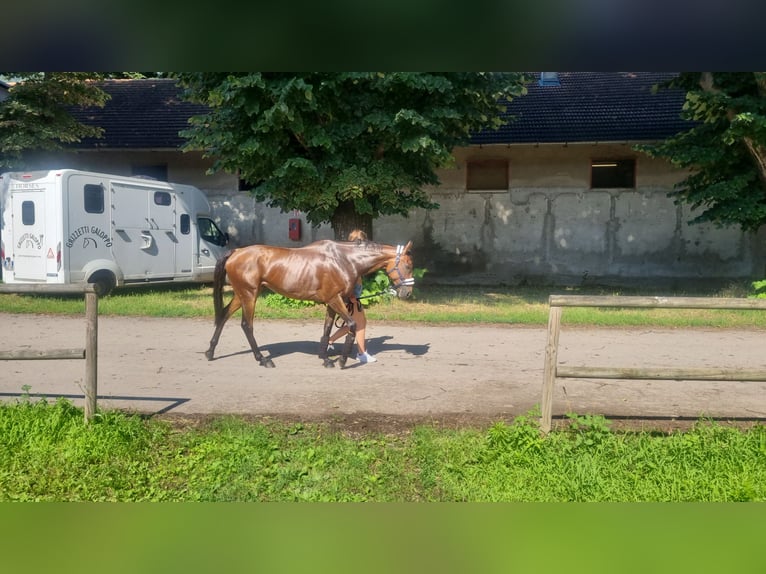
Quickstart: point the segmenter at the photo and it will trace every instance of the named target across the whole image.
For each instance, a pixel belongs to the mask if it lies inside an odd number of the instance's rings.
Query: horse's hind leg
[[[344,319],[348,328],[348,333],[346,337],[341,355],[338,360],[338,363],[343,369],[351,352],[356,333],[356,323],[347,309],[341,296],[336,297],[338,298],[332,300],[328,305],[328,309],[330,308]]]
[[[356,337],[356,323],[353,321],[349,321],[348,324],[349,331],[345,338],[341,357],[339,360],[341,367],[344,367],[348,357],[350,356]]]
[[[253,322],[254,318],[255,304],[258,294],[257,290],[252,297],[247,297],[242,303],[242,317],[241,326],[250,345],[256,360],[264,367],[272,368],[275,366],[272,360],[263,356],[259,349],[253,333]]]
[[[241,306],[238,298],[235,294],[230,302],[224,308],[220,321],[216,322],[214,333],[210,341],[209,347],[205,354],[206,358],[209,360],[213,360],[214,352],[219,340],[223,327],[232,314],[238,310]]]
[[[319,358],[322,359],[324,367],[334,367],[334,362],[328,358],[327,350],[329,343],[329,339],[330,335],[336,315],[336,312],[331,307],[327,306],[326,314],[324,322],[323,333],[322,337],[320,339]]]
[[[348,332],[345,338],[340,358],[338,360],[340,367],[344,368],[348,358],[350,355],[353,347],[355,343],[357,322],[353,318],[353,317],[344,306],[346,314],[345,319]]]

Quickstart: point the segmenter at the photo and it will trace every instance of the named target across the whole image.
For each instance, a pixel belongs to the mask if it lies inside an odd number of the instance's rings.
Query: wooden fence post
[[[39,349],[10,350],[0,349],[0,360],[85,359],[86,364],[85,373],[85,400],[84,415],[86,423],[92,419],[96,412],[97,390],[98,330],[98,296],[92,284],[0,284],[0,293],[40,293],[44,294],[85,293],[86,348],[70,349],[38,350]]]
[[[552,417],[552,407],[554,383],[556,376],[557,358],[562,308],[558,306],[550,305],[545,355],[544,372],[541,405],[541,411],[540,428],[543,433],[547,434],[551,431]]]
[[[86,362],[85,375],[85,401],[84,414],[86,423],[92,419],[96,412],[97,392],[98,335],[98,296],[89,284],[90,289],[86,289],[85,295],[86,329],[86,341],[85,358]]]

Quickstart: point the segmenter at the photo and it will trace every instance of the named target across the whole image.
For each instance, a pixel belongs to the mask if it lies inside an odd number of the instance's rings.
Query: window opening
[[[190,216],[187,214],[182,214],[180,217],[180,230],[181,234],[186,235],[190,233]]]
[[[591,188],[595,189],[600,188],[635,188],[635,159],[607,160],[591,160]]]
[[[171,197],[170,193],[162,191],[156,191],[154,194],[154,204],[162,206],[171,206]]]
[[[35,221],[35,205],[33,201],[23,201],[21,205],[22,217],[22,225],[34,225]]]
[[[508,161],[504,159],[498,159],[494,160],[469,160],[466,165],[466,187],[467,191],[506,191],[509,189],[509,176]]]
[[[238,175],[238,191],[251,191],[260,185],[264,180],[260,180],[254,183],[247,180],[242,177],[240,172]]]
[[[99,214],[104,212],[104,189],[102,185],[98,184],[86,184],[84,187],[83,199],[84,197],[84,208],[85,212]]]
[[[560,86],[560,80],[557,72],[541,72],[538,83],[539,86]]]
[[[132,175],[136,177],[140,177],[162,181],[167,181],[167,165],[163,164],[157,165],[136,165],[132,166],[131,171]]]
[[[216,245],[225,246],[228,241],[228,238],[226,234],[222,233],[213,220],[204,217],[200,217],[197,222],[200,235],[202,239]]]

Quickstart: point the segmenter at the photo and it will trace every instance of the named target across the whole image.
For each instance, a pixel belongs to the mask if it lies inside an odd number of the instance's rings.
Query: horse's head
[[[413,241],[409,241],[406,246],[397,245],[396,250],[396,256],[387,262],[385,267],[385,271],[393,285],[398,297],[403,299],[408,298],[411,294],[414,283],[413,272],[413,265],[410,253],[410,249]]]

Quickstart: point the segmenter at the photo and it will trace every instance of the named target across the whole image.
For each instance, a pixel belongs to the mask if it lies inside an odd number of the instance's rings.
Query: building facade
[[[688,205],[676,205],[669,194],[685,174],[668,163],[637,152],[636,144],[660,140],[689,127],[680,117],[684,94],[677,91],[652,89],[673,75],[650,73],[545,73],[529,87],[529,94],[511,101],[505,113],[509,121],[501,130],[476,134],[468,146],[454,150],[454,165],[438,172],[440,184],[428,190],[440,207],[436,210],[415,210],[407,217],[380,217],[373,225],[374,239],[386,243],[414,242],[416,265],[428,269],[426,281],[445,284],[599,284],[622,285],[699,283],[761,278],[766,274],[763,234],[744,233],[740,229],[688,224],[695,215]],[[206,174],[211,164],[197,152],[180,152],[183,141],[177,133],[186,127],[187,117],[205,110],[181,101],[173,80],[114,80],[104,85],[113,98],[103,110],[82,111],[80,118],[106,128],[103,139],[84,142],[68,155],[41,156],[35,160],[39,168],[69,167],[127,175],[146,175],[197,186],[207,193],[221,228],[230,234],[233,246],[255,243],[295,246],[334,236],[328,225],[312,229],[300,212],[284,213],[257,202],[240,188],[236,174]],[[297,241],[288,232],[290,218],[303,220]]]

